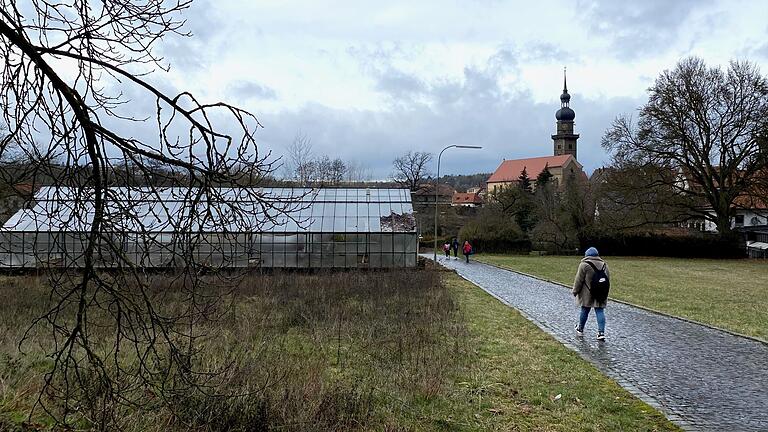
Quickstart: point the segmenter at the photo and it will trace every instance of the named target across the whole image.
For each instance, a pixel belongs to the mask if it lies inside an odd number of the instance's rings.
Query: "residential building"
[[[478,192],[473,192],[461,193],[457,192],[453,194],[451,206],[476,207],[481,207],[483,204],[483,199]]]

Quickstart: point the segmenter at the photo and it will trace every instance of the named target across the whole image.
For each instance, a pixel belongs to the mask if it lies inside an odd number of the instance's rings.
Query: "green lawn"
[[[455,294],[458,302],[467,319],[471,346],[475,348],[476,358],[465,380],[456,384],[453,405],[456,419],[473,425],[467,430],[603,431],[646,431],[679,430],[658,412],[634,397],[577,355],[543,332],[513,309],[501,303],[472,284],[454,274],[446,273],[444,281]]]
[[[768,261],[748,260],[717,260],[639,257],[605,257],[610,267],[612,280],[611,297],[751,336],[768,340]],[[565,284],[571,286],[580,257],[547,256],[477,255],[476,259]]]

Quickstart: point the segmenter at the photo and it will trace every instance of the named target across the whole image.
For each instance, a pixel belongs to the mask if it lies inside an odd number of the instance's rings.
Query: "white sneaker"
[[[597,337],[596,339],[600,341],[604,341],[606,339],[604,333],[602,332],[598,332]]]
[[[575,325],[575,329],[577,336],[583,336],[583,330],[580,330],[578,325],[579,324]]]

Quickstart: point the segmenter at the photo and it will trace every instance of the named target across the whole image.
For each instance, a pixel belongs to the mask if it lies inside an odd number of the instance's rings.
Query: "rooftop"
[[[578,164],[575,160],[572,155],[560,155],[558,156],[552,156],[507,160],[503,161],[497,169],[488,180],[488,183],[516,181],[525,168],[529,177],[534,180],[546,167],[553,168],[565,166],[571,158]]]
[[[390,188],[384,189],[354,188],[216,188],[212,194],[205,194],[194,188],[118,188],[107,188],[106,199],[105,232],[155,232],[162,233],[200,229],[206,232],[412,232],[416,229],[409,189]],[[0,229],[7,232],[82,232],[88,229],[93,219],[93,191],[46,187],[37,191],[32,208],[19,210]]]

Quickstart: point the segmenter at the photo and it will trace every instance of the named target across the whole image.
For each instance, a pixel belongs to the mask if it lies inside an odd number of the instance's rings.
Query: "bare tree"
[[[3,59],[0,105],[7,132],[0,142],[0,161],[11,148],[19,150],[31,161],[42,159],[60,161],[41,165],[24,174],[31,181],[45,177],[50,189],[37,205],[66,241],[55,243],[65,256],[56,264],[48,263],[51,294],[47,312],[34,323],[51,331],[56,344],[48,349],[51,363],[37,404],[60,424],[87,423],[102,430],[117,427],[121,408],[144,406],[148,399],[166,402],[211,388],[216,373],[195,362],[196,346],[208,336],[202,324],[220,314],[222,298],[239,274],[221,271],[232,257],[212,237],[231,239],[230,248],[234,243],[251,241],[228,233],[257,231],[264,222],[285,213],[285,205],[255,188],[240,188],[246,185],[258,185],[272,171],[274,162],[257,148],[254,135],[260,124],[253,114],[223,102],[204,103],[186,91],[175,95],[160,90],[150,79],[154,71],[167,68],[154,53],[154,46],[160,38],[184,34],[182,13],[191,5],[189,0],[122,0],[53,2],[33,1],[20,5],[11,0],[0,0],[0,55]],[[151,288],[153,277],[142,269],[152,257],[150,250],[162,250],[167,264],[177,269],[171,283],[184,293],[184,310],[165,310],[162,293]],[[128,93],[154,101],[154,109],[136,114],[123,94]],[[34,233],[35,241],[55,235],[52,231]],[[136,253],[129,257],[125,244],[135,245]],[[224,257],[220,263],[209,260],[214,252]],[[105,264],[115,271],[98,271]],[[160,183],[173,189],[151,187]]]
[[[393,161],[393,166],[394,172],[392,176],[396,182],[414,191],[428,174],[428,165],[434,156],[430,153],[424,152],[410,152],[402,156],[397,158]]]
[[[349,167],[341,158],[331,159],[327,154],[317,158],[313,153],[313,147],[310,138],[303,134],[297,134],[293,141],[287,150],[288,164],[286,166],[288,176],[302,186],[308,186],[326,184],[337,185],[346,179],[349,172]]]
[[[670,185],[674,185],[677,174],[667,168],[645,165],[629,165],[620,168],[616,167],[602,168],[592,176],[590,187],[593,191],[596,209],[596,223],[601,231],[631,230],[641,228],[659,227],[682,223],[692,217],[689,210],[690,198],[679,193]]]
[[[765,145],[768,138],[768,83],[755,65],[748,62],[732,61],[726,71],[718,67],[708,67],[702,59],[693,57],[680,61],[674,69],[663,72],[649,90],[649,101],[641,108],[637,126],[629,116],[618,117],[603,137],[603,146],[613,153],[614,167],[621,170],[634,167],[648,167],[674,174],[653,176],[637,185],[640,192],[655,189],[669,189],[688,199],[679,203],[691,218],[699,218],[713,221],[722,237],[731,233],[731,219],[741,197],[751,197],[768,189],[754,187],[760,183],[765,184],[768,156]]]
[[[318,173],[317,166],[313,152],[313,146],[309,137],[305,134],[297,133],[293,141],[288,147],[287,151],[288,161],[288,165],[286,165],[288,171],[288,175],[302,185],[307,185],[316,180]]]
[[[316,181],[325,184],[337,185],[343,181],[347,173],[347,167],[343,160],[339,158],[331,159],[329,156],[325,155],[324,156],[316,160],[315,163],[318,173],[316,177]]]
[[[352,161],[346,162],[347,168],[346,177],[346,181],[353,183],[358,182],[366,182],[371,180],[372,176],[369,167],[360,162]]]

